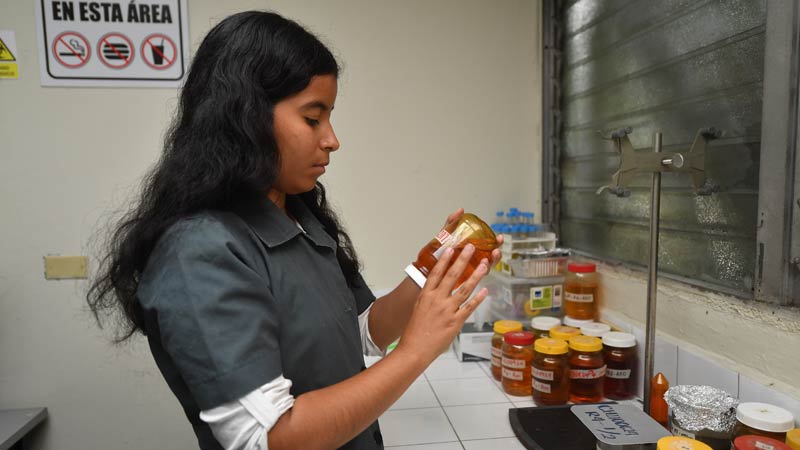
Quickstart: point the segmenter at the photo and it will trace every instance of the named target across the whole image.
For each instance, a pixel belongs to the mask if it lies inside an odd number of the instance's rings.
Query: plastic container
[[[606,398],[617,400],[624,400],[633,398],[636,393],[636,384],[635,386],[637,361],[635,337],[631,334],[619,332],[606,332],[602,338],[604,350],[604,359],[606,366],[606,371],[604,381],[604,394]]]
[[[569,399],[569,349],[566,342],[558,339],[548,338],[536,339],[534,346],[534,357],[532,363],[533,400],[538,405],[565,405]]]
[[[490,301],[490,309],[492,317],[496,319],[516,320],[526,323],[532,318],[540,316],[563,317],[562,300],[564,277],[529,279],[511,277],[492,271],[481,282],[482,286],[487,288],[488,292],[487,300]]]
[[[457,282],[456,286],[462,284],[474,271],[478,266],[483,258],[490,260],[492,251],[498,247],[496,236],[489,226],[474,214],[464,213],[458,221],[442,229],[419,253],[416,261],[406,267],[405,272],[421,287],[425,284],[426,278],[446,248],[454,248],[455,253],[451,261],[455,260],[466,245],[471,242],[475,247],[475,251],[461,277]]]
[[[796,428],[787,432],[786,444],[794,450],[800,450],[800,428]]]
[[[581,334],[588,336],[598,337],[602,338],[607,333],[611,332],[611,327],[607,324],[596,322],[592,322],[587,324],[580,327]]]
[[[508,275],[519,277],[534,278],[560,276],[564,276],[566,272],[567,263],[569,256],[569,250],[556,248],[551,250],[539,249],[523,249],[518,251],[516,255],[507,261],[509,270],[503,271]]]
[[[786,443],[767,437],[752,435],[746,435],[735,438],[733,442],[732,450],[793,450]]]
[[[493,329],[494,333],[491,340],[491,371],[494,378],[499,381],[502,379],[501,372],[502,351],[503,337],[506,333],[510,332],[523,331],[522,323],[510,320],[499,320],[494,322]]]
[[[734,430],[734,438],[746,435],[754,435],[768,437],[775,439],[782,442],[786,441],[787,432],[794,428],[794,417],[789,411],[774,405],[764,403],[752,402],[745,402],[738,405],[736,411],[736,417],[737,421]]]
[[[511,395],[518,396],[532,396],[531,365],[533,357],[533,344],[534,338],[533,333],[525,331],[518,332],[509,332],[504,335],[502,363],[502,385],[505,392]]]
[[[551,272],[555,270],[555,275],[564,275],[560,265],[564,257],[564,249],[556,249],[557,237],[555,233],[547,231],[536,231],[529,233],[527,238],[521,238],[518,233],[515,237],[509,226],[503,233],[504,240],[501,249],[500,271],[507,275],[516,276],[525,276],[528,270],[538,271],[543,268],[542,264],[550,267]],[[532,251],[553,251],[552,261],[541,263],[537,261],[530,263],[522,263],[528,258]],[[524,266],[531,263],[529,267]]]
[[[657,450],[712,450],[712,448],[705,444],[699,441],[685,437],[677,436],[670,436],[659,439],[657,445]]]
[[[584,326],[595,322],[591,319],[579,319],[566,315],[563,320],[563,325],[569,326],[580,329]]]
[[[587,336],[572,336],[569,341],[569,347],[571,351],[569,360],[570,370],[569,400],[575,403],[593,403],[602,401],[604,395],[603,390],[603,382],[606,369],[603,357],[603,347],[602,342],[599,338]]]
[[[531,328],[536,338],[536,339],[543,338],[548,338],[550,329],[561,324],[561,320],[556,317],[542,316],[538,316],[531,319]]]
[[[598,299],[598,280],[596,272],[596,265],[593,263],[573,262],[568,264],[568,270],[565,281],[564,292],[565,307],[566,315],[575,319],[584,320],[594,320],[596,313],[596,303]]]

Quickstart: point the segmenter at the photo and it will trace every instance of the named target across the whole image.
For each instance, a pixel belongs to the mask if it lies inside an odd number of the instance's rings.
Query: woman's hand
[[[410,351],[423,357],[427,365],[447,349],[461,329],[465,321],[485,298],[488,292],[485,287],[467,301],[479,281],[489,272],[489,262],[485,257],[469,278],[455,291],[455,284],[461,276],[474,252],[474,246],[468,244],[454,262],[450,265],[454,252],[452,248],[448,248],[431,271],[415,305],[410,319],[396,351]]]
[[[489,267],[493,267],[500,261],[501,255],[500,249],[504,241],[503,235],[496,235],[497,239],[497,249],[493,250],[491,256],[491,261],[489,261]],[[459,208],[448,216],[445,223],[444,228],[454,224],[458,221],[465,212],[463,208]]]

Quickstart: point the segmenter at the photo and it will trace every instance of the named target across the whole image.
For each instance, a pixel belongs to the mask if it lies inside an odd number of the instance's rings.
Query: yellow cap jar
[[[800,450],[800,428],[796,428],[787,432],[786,440],[786,444],[794,450]]]
[[[534,342],[534,357],[532,363],[532,378],[533,398],[535,403],[540,406],[549,405],[562,405],[567,403],[569,396],[569,378],[568,345],[564,340],[549,338],[540,338]]]
[[[506,332],[513,332],[522,331],[523,327],[521,322],[510,320],[499,320],[494,322],[493,329],[494,333],[491,342],[491,371],[493,376],[496,380],[501,381],[501,374],[502,370],[501,366],[503,337]]]
[[[657,445],[657,450],[712,450],[712,448],[706,444],[696,440],[679,436],[671,436],[667,437],[664,437],[658,440]]]
[[[559,339],[564,341],[568,341],[575,336],[580,335],[580,330],[576,328],[562,325],[558,325],[550,329],[549,334],[550,338]]]

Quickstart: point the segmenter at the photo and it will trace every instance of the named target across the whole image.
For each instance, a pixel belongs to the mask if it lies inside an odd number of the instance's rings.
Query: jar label
[[[558,284],[559,285],[545,286],[535,286],[530,288],[530,310],[539,310],[546,309],[557,310],[561,308],[562,304],[562,285]]]
[[[585,303],[592,303],[594,299],[592,294],[581,294],[565,291],[564,296],[565,300],[574,302]]]
[[[614,379],[629,379],[631,374],[631,369],[610,369],[610,368],[606,370],[606,377]]]
[[[570,379],[576,379],[581,380],[596,379],[600,378],[604,376],[606,371],[606,365],[596,369],[570,369]]]
[[[671,421],[670,423],[671,427],[670,431],[676,436],[680,436],[687,437],[691,439],[695,439],[696,435],[695,434],[676,425],[675,421]]]
[[[453,240],[453,237],[447,230],[443,229],[436,235],[435,239],[442,245],[433,253],[434,258],[438,260],[446,249],[453,245],[450,245]]]
[[[512,380],[521,381],[523,378],[523,373],[519,371],[511,370],[504,367],[502,369],[502,377],[505,378]]]
[[[503,367],[506,367],[514,369],[524,369],[526,365],[526,361],[522,359],[518,359],[503,357],[502,362]]]
[[[532,375],[534,378],[551,381],[554,380],[554,372],[552,371],[544,370],[533,367],[532,370]]]
[[[540,392],[547,393],[551,393],[551,386],[550,384],[541,382],[535,379],[533,381],[533,389]]]
[[[497,357],[498,359],[502,357],[502,350],[501,348],[493,347],[491,349],[491,354],[493,357]]]
[[[491,362],[492,366],[500,367],[501,366],[501,362],[500,358],[492,356],[491,358]]]
[[[775,447],[771,445],[763,443],[757,440],[754,444],[755,447],[762,450],[775,450]]]

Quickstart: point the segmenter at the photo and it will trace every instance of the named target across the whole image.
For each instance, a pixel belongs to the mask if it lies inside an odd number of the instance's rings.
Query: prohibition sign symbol
[[[100,61],[109,68],[116,69],[121,69],[127,67],[133,61],[134,55],[134,48],[132,42],[125,36],[119,33],[114,32],[104,35],[99,41],[97,50]]]
[[[89,60],[91,53],[91,47],[87,39],[82,35],[76,32],[67,31],[60,34],[53,40],[52,51],[54,57],[60,64],[68,68],[78,68],[84,66]]]
[[[177,50],[175,45],[171,38],[163,34],[158,33],[147,36],[143,41],[141,48],[141,56],[145,63],[150,67],[157,70],[165,70],[172,66],[177,58]]]

